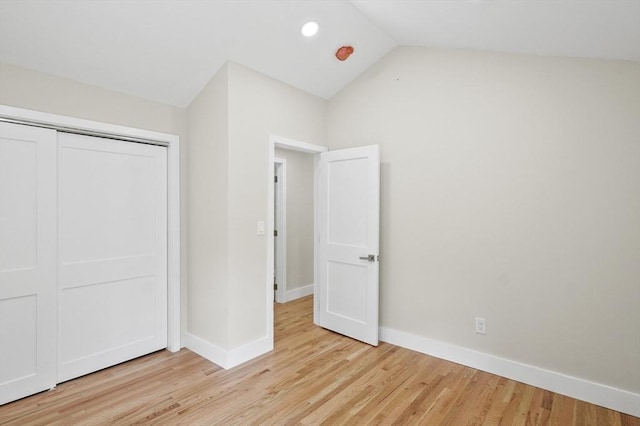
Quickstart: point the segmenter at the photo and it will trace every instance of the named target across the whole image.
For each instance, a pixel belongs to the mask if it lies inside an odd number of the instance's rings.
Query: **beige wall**
[[[419,48],[397,48],[329,102],[327,138],[330,149],[369,144],[381,145],[381,325],[634,392],[640,392],[640,337],[640,178],[640,63],[554,58]],[[487,318],[487,333],[484,337],[473,332],[474,316]]]
[[[228,62],[223,71],[219,72],[188,109],[190,137],[192,141],[189,166],[190,190],[190,237],[189,332],[209,343],[228,351],[267,337],[267,330],[273,324],[266,324],[267,270],[267,238],[256,234],[257,221],[267,221],[268,209],[267,201],[269,137],[273,134],[318,144],[324,143],[325,119],[325,101],[236,64]]]
[[[187,280],[187,202],[188,186],[186,170],[187,158],[187,127],[186,110],[103,89],[66,79],[6,64],[0,62],[0,104],[55,114],[178,135],[180,139],[181,153],[181,280],[184,284]],[[183,332],[186,322],[186,286],[182,285],[182,304],[181,315]]]
[[[0,62],[0,103],[11,106],[44,112],[109,123],[179,135],[186,139],[186,111],[183,109],[108,90],[67,79],[6,64]]]
[[[188,107],[188,126],[190,138],[188,171],[190,186],[188,209],[189,215],[189,251],[188,332],[222,348],[227,348],[228,322],[227,278],[228,274],[228,203],[228,167],[227,163],[228,151],[228,74],[226,64],[221,69]]]
[[[268,164],[269,136],[273,134],[314,144],[325,145],[325,118],[326,102],[320,98],[306,93],[242,66],[230,62],[229,68],[229,277],[230,347],[236,347],[264,336],[270,324],[265,324],[266,312],[265,296],[267,275],[266,270],[267,238],[256,235],[256,222],[267,219],[267,185],[269,181]]]
[[[314,247],[313,243],[314,233],[314,156],[311,154],[283,149],[275,149],[275,157],[286,160],[286,203],[286,244],[287,250],[286,257],[287,261],[286,274],[287,278],[286,290],[291,290],[309,285],[314,283]]]

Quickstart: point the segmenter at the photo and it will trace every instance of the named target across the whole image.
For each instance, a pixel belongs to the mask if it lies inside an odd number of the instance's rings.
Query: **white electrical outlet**
[[[475,332],[479,334],[486,334],[486,321],[484,318],[476,317],[475,320]]]

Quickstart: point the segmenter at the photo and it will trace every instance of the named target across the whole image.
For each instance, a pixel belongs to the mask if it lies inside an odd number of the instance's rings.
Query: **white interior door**
[[[59,255],[59,344],[58,381],[64,381],[166,347],[167,337],[167,182],[166,148],[72,134],[58,133]]]
[[[55,386],[56,382],[56,153],[56,131],[0,122],[0,405],[8,402]]]
[[[318,212],[319,284],[317,288],[318,306],[317,322],[320,326],[373,345],[378,345],[378,291],[379,208],[379,155],[378,146],[368,146],[321,153],[319,167],[319,207]]]

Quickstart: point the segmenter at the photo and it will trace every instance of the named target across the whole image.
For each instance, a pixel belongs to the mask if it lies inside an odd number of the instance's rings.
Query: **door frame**
[[[172,352],[180,351],[181,345],[181,293],[180,270],[180,143],[179,136],[89,120],[13,107],[0,104],[0,119],[16,123],[63,130],[80,132],[136,142],[167,146],[167,287],[167,301],[168,307],[167,316],[168,324],[167,349]]]
[[[265,294],[266,308],[266,321],[267,335],[273,349],[274,331],[273,292],[274,260],[274,201],[275,187],[273,179],[275,168],[275,148],[282,148],[311,154],[318,154],[329,150],[326,146],[317,145],[279,136],[271,134],[269,138],[268,159],[267,215],[267,236],[266,243],[267,247],[266,290]],[[314,235],[317,235],[317,225],[318,207],[317,198],[319,193],[318,188],[319,181],[317,176],[319,161],[319,155],[314,155]],[[317,282],[318,276],[318,271],[316,259],[318,251],[318,243],[314,236],[314,282]],[[314,322],[317,322],[316,314],[317,310],[317,298],[314,298]]]
[[[286,303],[287,279],[287,272],[286,221],[286,205],[287,191],[286,184],[287,180],[286,167],[286,159],[280,158],[274,158],[274,175],[278,177],[278,184],[274,188],[274,205],[275,209],[274,228],[279,232],[276,238],[274,232],[274,253],[275,281],[278,286],[275,292],[275,301],[279,303]]]

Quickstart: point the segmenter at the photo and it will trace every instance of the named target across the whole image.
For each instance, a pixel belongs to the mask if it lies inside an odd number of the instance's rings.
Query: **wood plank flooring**
[[[276,305],[275,350],[241,366],[226,371],[186,349],[174,354],[162,351],[59,385],[55,390],[32,396],[0,407],[0,425],[131,425],[135,424],[192,425],[294,425],[386,424],[417,425],[616,425],[640,425],[640,419],[490,374],[384,343],[374,348],[312,325],[312,298],[308,297],[283,305]]]

